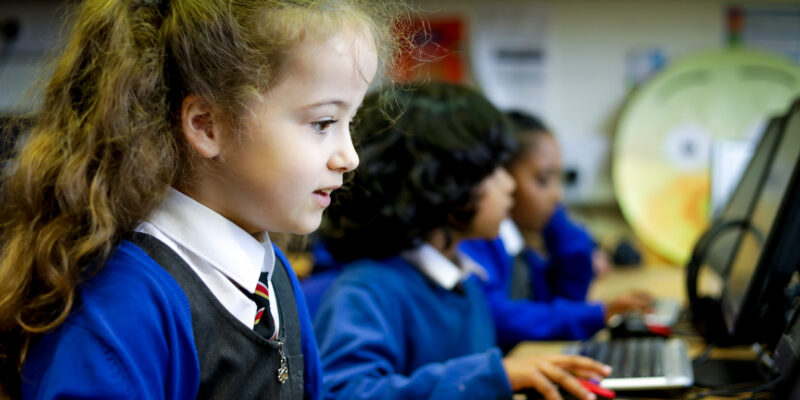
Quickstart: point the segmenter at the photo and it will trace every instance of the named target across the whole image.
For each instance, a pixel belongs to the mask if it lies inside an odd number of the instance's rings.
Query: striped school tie
[[[262,273],[258,283],[254,294],[249,297],[257,304],[257,310],[254,323],[254,331],[263,337],[271,341],[276,338],[277,333],[272,315],[270,309],[269,300],[270,302],[268,287],[266,283],[268,278],[267,273]]]

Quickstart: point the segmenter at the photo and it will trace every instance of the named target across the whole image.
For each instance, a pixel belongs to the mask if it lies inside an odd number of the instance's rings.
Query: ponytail
[[[159,203],[182,165],[180,147],[170,114],[168,90],[165,80],[165,45],[159,30],[163,12],[147,2],[109,1],[88,1],[76,13],[76,23],[46,88],[42,111],[25,144],[11,163],[8,174],[4,179],[0,210],[0,328],[3,337],[0,346],[0,380],[11,395],[18,390],[19,371],[33,336],[55,328],[65,320],[76,300],[76,286],[86,275],[88,266],[101,264],[109,255],[123,233],[132,229]]]

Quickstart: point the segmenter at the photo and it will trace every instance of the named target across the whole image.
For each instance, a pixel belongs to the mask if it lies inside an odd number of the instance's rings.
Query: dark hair
[[[522,111],[516,110],[510,110],[505,113],[511,123],[516,131],[523,131],[546,132],[550,131],[541,120],[537,117]]]
[[[520,144],[518,149],[509,162],[510,165],[517,161],[525,152],[534,148],[539,137],[546,134],[552,134],[549,128],[537,117],[520,110],[511,110],[504,113],[512,125],[517,139]]]
[[[511,157],[517,146],[506,119],[483,95],[466,87],[443,83],[429,83],[422,87],[404,86],[368,95],[357,116],[354,136],[359,140],[361,164],[343,190],[334,193],[334,204],[327,214],[320,232],[337,262],[345,262],[364,257],[379,259],[394,255],[419,244],[430,231],[439,228],[465,229],[475,215],[476,186]]]

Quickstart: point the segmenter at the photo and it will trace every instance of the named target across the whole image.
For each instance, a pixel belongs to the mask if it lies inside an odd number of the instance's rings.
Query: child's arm
[[[194,353],[188,354],[184,368],[195,367],[196,371],[167,379],[175,364],[170,363],[164,351],[155,351],[147,348],[146,339],[138,343],[129,343],[132,347],[123,351],[95,333],[64,324],[59,334],[46,337],[43,341],[37,344],[37,350],[27,359],[22,378],[22,398],[29,399],[180,399],[196,397],[199,384],[199,368]],[[135,335],[136,339],[142,339],[143,335]],[[180,384],[176,381],[182,378]]]
[[[579,302],[563,299],[556,299],[551,302],[540,302],[528,300],[511,300],[501,291],[487,292],[489,304],[495,323],[499,345],[503,348],[508,348],[522,341],[531,340],[582,340],[590,337],[605,326],[604,309],[601,304]]]
[[[549,302],[509,298],[509,288],[511,277],[511,261],[501,241],[472,240],[461,243],[460,249],[485,268],[488,280],[481,281],[494,320],[498,343],[503,348],[509,348],[524,340],[577,340],[586,339],[605,326],[603,305],[559,299]]]
[[[593,252],[596,246],[590,235],[585,229],[569,219],[566,210],[563,205],[557,208],[543,232],[544,241],[548,252],[550,265],[547,269],[547,276],[543,278],[548,282],[553,296],[566,298],[578,301],[585,301],[589,286],[594,276],[592,263]],[[531,277],[535,279],[540,277]]]
[[[511,391],[502,365],[500,351],[496,348],[483,352],[456,358],[443,362],[434,362],[420,366],[404,374],[399,369],[408,368],[406,354],[411,351],[408,346],[415,338],[406,336],[398,318],[387,317],[399,313],[390,303],[399,304],[403,299],[393,298],[383,302],[366,288],[348,286],[335,287],[323,303],[315,320],[315,332],[319,340],[324,372],[323,385],[327,398],[347,399],[444,399],[511,398]]]

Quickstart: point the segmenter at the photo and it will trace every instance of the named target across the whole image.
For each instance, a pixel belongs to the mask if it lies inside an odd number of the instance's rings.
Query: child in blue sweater
[[[501,225],[499,238],[492,240],[474,240],[461,243],[461,249],[486,268],[488,277],[483,283],[494,319],[499,345],[506,350],[523,340],[578,340],[590,337],[604,326],[611,315],[634,309],[647,309],[651,302],[650,295],[640,291],[633,291],[605,304],[585,301],[589,286],[596,273],[606,268],[602,263],[609,263],[600,255],[587,231],[570,220],[561,202],[561,167],[560,152],[554,136],[537,118],[517,111],[506,114],[514,126],[521,147],[508,164],[508,168],[516,183],[511,219],[505,220]],[[530,246],[529,239],[539,236],[543,239],[546,255]]]
[[[340,0],[304,1],[268,0],[85,0],[76,10],[75,25],[46,89],[42,112],[2,181],[0,240],[0,398],[191,399],[318,398],[322,386],[318,350],[303,297],[289,263],[269,240],[269,232],[309,233],[317,228],[332,193],[358,162],[348,126],[378,69],[378,53],[387,53],[392,24],[386,18],[387,3]]]
[[[323,365],[325,398],[336,399],[487,399],[510,398],[513,391],[530,387],[544,394],[547,399],[559,399],[554,383],[583,399],[594,398],[567,370],[582,377],[600,379],[610,372],[608,367],[583,357],[563,355],[536,355],[523,358],[503,358],[496,343],[491,318],[479,281],[484,275],[480,266],[457,250],[459,242],[467,238],[489,238],[497,235],[499,222],[506,217],[512,205],[513,180],[502,166],[516,145],[504,117],[481,94],[463,87],[438,82],[419,87],[408,86],[368,96],[356,119],[362,164],[345,190],[333,197],[338,203],[328,213],[321,232],[335,261],[349,263],[324,297],[314,323]]]

